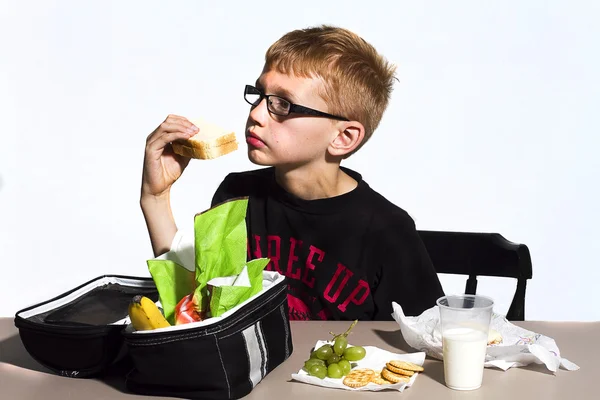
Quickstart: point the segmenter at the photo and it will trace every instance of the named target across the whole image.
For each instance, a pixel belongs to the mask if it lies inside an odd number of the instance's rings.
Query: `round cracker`
[[[352,388],[357,388],[365,386],[371,381],[371,379],[375,374],[374,370],[366,368],[361,369],[355,369],[350,371],[345,377],[343,381],[343,384]]]
[[[385,379],[393,383],[407,383],[411,380],[408,376],[396,374],[388,369],[384,368],[381,373],[381,376]]]
[[[389,363],[387,363],[386,366],[387,369],[396,374],[398,374],[410,377],[411,376],[415,374],[415,373],[416,372],[399,368],[398,368]]]
[[[423,367],[413,363],[405,361],[399,360],[392,360],[388,362],[393,366],[393,367],[409,371],[420,372],[424,371]]]
[[[375,373],[371,379],[371,382],[380,385],[386,384],[390,384],[393,383],[389,381],[382,377],[381,372],[382,371],[375,371]]]

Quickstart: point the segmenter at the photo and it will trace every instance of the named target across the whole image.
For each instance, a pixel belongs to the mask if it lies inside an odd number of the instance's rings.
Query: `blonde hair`
[[[339,115],[362,123],[365,129],[365,137],[356,149],[346,157],[355,152],[369,140],[379,123],[388,104],[393,87],[396,67],[385,60],[372,46],[359,36],[348,30],[323,24],[322,26],[292,31],[284,35],[268,49],[265,59],[265,69],[301,77],[320,78],[324,81],[323,92],[319,94],[329,106],[328,113]]]

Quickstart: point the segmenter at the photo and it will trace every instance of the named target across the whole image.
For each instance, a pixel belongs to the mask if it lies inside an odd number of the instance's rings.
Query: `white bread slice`
[[[238,149],[238,143],[234,132],[228,131],[214,124],[208,122],[201,118],[196,119],[189,119],[193,124],[199,128],[198,133],[189,139],[176,141],[172,143],[173,151],[177,154],[187,157],[199,159],[213,159],[234,151]]]

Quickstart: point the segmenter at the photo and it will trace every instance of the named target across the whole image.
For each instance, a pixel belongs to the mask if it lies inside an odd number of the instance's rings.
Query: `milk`
[[[485,359],[487,344],[487,335],[483,332],[469,328],[455,328],[446,330],[443,334],[443,359],[445,379],[446,384],[449,388],[457,390],[471,390],[479,388],[482,384],[483,366]]]

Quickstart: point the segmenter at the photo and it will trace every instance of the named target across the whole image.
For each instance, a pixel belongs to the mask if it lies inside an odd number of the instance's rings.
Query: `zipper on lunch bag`
[[[104,280],[110,280],[123,281],[128,287],[142,287],[140,288],[152,287],[153,283],[151,278],[138,277],[119,275],[103,275],[86,282],[53,298],[25,308],[17,312],[14,319],[15,326],[20,329],[26,329],[37,332],[46,333],[53,333],[62,335],[82,337],[83,336],[88,337],[101,336],[115,329],[118,325],[81,326],[65,324],[66,325],[52,324],[47,324],[31,321],[21,316],[22,314],[26,314],[30,311],[43,306],[60,300],[66,298],[70,295],[90,285],[95,284],[95,287],[101,286]],[[124,324],[121,328],[125,328]]]
[[[62,336],[85,337],[89,337],[102,336],[119,326],[116,325],[110,326],[79,326],[67,325],[43,324],[32,322],[18,316],[15,319],[15,326],[19,329],[23,329],[48,334],[59,334]],[[120,328],[125,329],[124,325]]]

